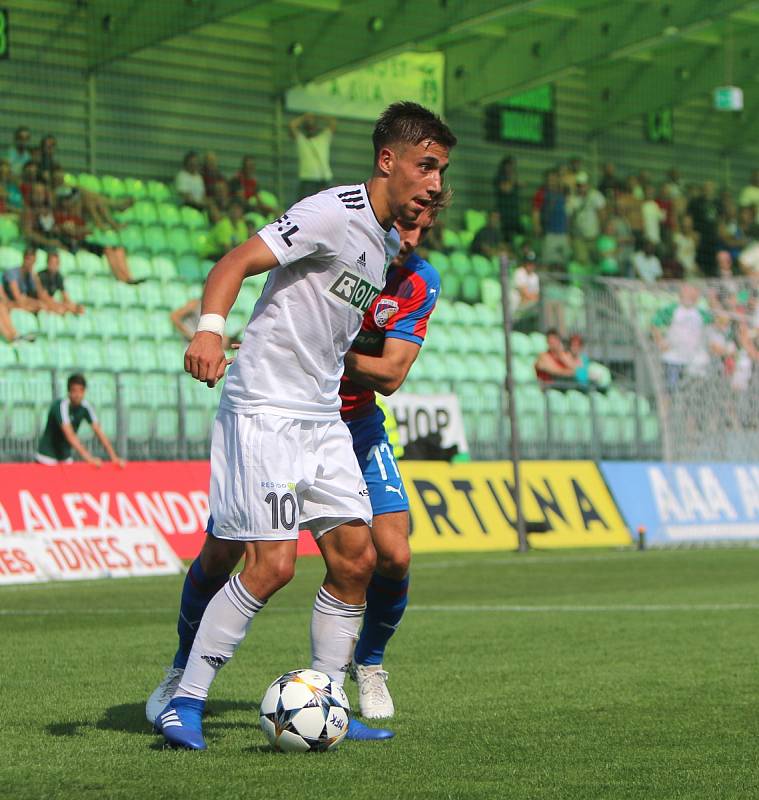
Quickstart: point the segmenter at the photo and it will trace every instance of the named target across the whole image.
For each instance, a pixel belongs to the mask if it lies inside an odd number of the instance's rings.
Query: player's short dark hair
[[[561,338],[561,336],[559,332],[556,328],[551,328],[546,331],[546,338],[550,337],[551,336],[556,336],[560,338]]]
[[[390,104],[377,121],[373,134],[374,155],[376,159],[381,149],[389,144],[402,143],[416,145],[427,139],[431,140],[449,149],[456,145],[457,139],[448,126],[433,112],[417,103],[406,101]]]
[[[31,245],[27,245],[24,249],[24,256],[29,255],[36,255],[37,251],[37,247]]]
[[[87,385],[86,380],[83,374],[79,373],[75,373],[70,375],[67,381],[67,391],[70,391],[71,387],[76,385],[80,386],[86,389]]]

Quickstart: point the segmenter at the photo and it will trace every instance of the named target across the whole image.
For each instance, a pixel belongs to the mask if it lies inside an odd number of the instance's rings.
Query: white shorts
[[[247,415],[220,408],[214,424],[211,447],[210,523],[208,531],[218,538],[250,541],[261,540],[283,541],[298,539],[299,527],[308,527],[315,539],[346,521],[361,520],[371,525],[372,513],[368,490],[353,450],[351,434],[342,420],[322,422],[298,420],[262,413]]]

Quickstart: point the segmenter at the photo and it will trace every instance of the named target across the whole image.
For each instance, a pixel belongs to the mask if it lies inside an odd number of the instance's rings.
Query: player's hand
[[[126,462],[123,458],[118,458],[114,460],[114,463],[120,467],[122,469],[126,467]]]
[[[98,457],[94,457],[92,456],[87,459],[87,463],[88,463],[98,468],[102,467],[102,461],[103,460]]]
[[[192,375],[195,379],[207,383],[211,388],[224,375],[228,362],[222,346],[222,337],[209,331],[200,331],[195,333],[185,354],[184,365],[185,371]]]

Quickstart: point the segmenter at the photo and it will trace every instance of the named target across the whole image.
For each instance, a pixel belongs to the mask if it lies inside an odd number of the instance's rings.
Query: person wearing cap
[[[567,199],[567,210],[570,217],[570,229],[572,236],[572,246],[575,259],[582,264],[590,264],[595,256],[595,244],[601,232],[606,201],[602,193],[598,190],[590,186],[587,172],[580,171],[575,174],[576,193]]]

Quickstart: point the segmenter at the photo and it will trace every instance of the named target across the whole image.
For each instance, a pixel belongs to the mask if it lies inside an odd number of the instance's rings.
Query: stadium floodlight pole
[[[500,277],[502,292],[503,325],[505,341],[506,390],[508,397],[508,409],[510,425],[510,453],[514,476],[514,498],[516,514],[516,523],[519,552],[527,552],[529,548],[526,532],[526,527],[522,509],[522,502],[520,472],[520,454],[521,450],[518,424],[517,419],[512,366],[513,358],[511,343],[512,319],[512,312],[510,300],[510,287],[509,260],[507,255],[500,255]]]

